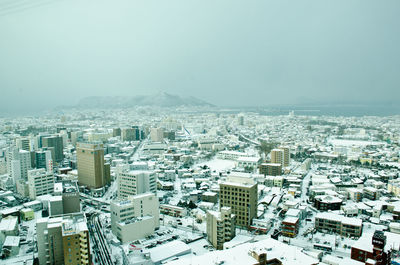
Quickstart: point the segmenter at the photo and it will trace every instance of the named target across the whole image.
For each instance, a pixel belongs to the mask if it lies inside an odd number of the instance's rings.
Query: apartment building
[[[297,236],[299,229],[299,218],[297,217],[292,216],[288,216],[282,221],[281,228],[282,229],[280,229],[283,236],[289,237],[293,238]]]
[[[264,175],[273,176],[280,176],[282,173],[282,165],[279,163],[262,163],[259,167],[259,173]]]
[[[221,250],[223,249],[223,244],[229,241],[235,237],[235,233],[236,217],[232,212],[230,207],[222,207],[220,212],[214,211],[207,211],[207,239],[216,249]]]
[[[357,218],[351,218],[336,214],[324,212],[325,213],[317,213],[315,220],[315,228],[320,231],[329,231],[340,234],[340,235],[348,237],[360,237],[362,232],[362,220]]]
[[[63,264],[67,265],[86,264],[91,264],[89,240],[89,235],[85,213],[76,213],[72,214],[62,215],[39,219],[36,224],[39,265],[54,264]]]

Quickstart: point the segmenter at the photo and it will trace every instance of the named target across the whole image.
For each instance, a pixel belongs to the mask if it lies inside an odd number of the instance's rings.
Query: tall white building
[[[49,194],[53,194],[54,192],[54,176],[52,173],[48,172],[43,168],[40,169],[28,170],[28,179],[29,193],[29,197],[33,200],[35,200],[37,196],[39,196]]]
[[[31,159],[30,152],[23,150],[18,151],[15,147],[10,147],[12,148],[9,148],[6,155],[7,163],[7,170],[9,174],[13,177],[15,183],[16,181],[20,179],[27,180],[28,172],[29,169],[31,169]]]
[[[151,141],[156,142],[162,142],[164,138],[164,132],[162,128],[152,128],[150,133],[150,137]]]
[[[152,193],[145,193],[135,196],[131,196],[126,200],[122,200],[112,201],[110,205],[111,219],[111,224],[112,232],[116,235],[118,239],[125,243],[126,242],[132,241],[152,234],[156,228],[160,227],[159,220],[159,204],[157,196]]]
[[[148,192],[156,193],[157,188],[156,183],[156,178],[155,173],[147,171],[123,171],[118,174],[118,198],[122,199],[125,198],[143,193]]]

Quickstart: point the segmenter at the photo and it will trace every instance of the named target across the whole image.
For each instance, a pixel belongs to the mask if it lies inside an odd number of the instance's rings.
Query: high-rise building
[[[229,207],[232,209],[232,213],[236,215],[236,225],[243,227],[247,227],[251,225],[252,219],[257,216],[257,208],[258,196],[257,183],[250,176],[246,174],[235,172],[228,176],[227,180],[220,183],[220,207]]]
[[[86,217],[84,213],[75,213],[52,217],[44,218],[37,220],[36,227],[39,265],[54,264],[76,265],[77,264],[91,264],[89,240],[89,236]]]
[[[113,128],[113,137],[120,136],[121,136],[121,129],[119,128]]]
[[[155,229],[159,227],[159,204],[157,196],[152,193],[145,193],[134,196],[130,196],[127,200],[120,200],[112,201],[110,205],[111,219],[111,224],[112,232],[116,235],[118,239],[125,243],[131,241],[153,234]]]
[[[103,144],[82,143],[78,143],[76,151],[78,172],[78,181],[79,185],[83,185],[92,188],[97,189],[102,187],[106,185],[106,181],[104,171],[104,153]]]
[[[124,141],[134,141],[139,140],[136,137],[136,129],[134,128],[123,128],[121,131],[121,140]]]
[[[45,168],[48,170],[49,170],[48,165],[49,167],[49,161],[52,160],[52,155],[50,150],[40,150],[35,152],[35,160],[36,168]]]
[[[31,149],[30,139],[28,138],[20,138],[16,139],[16,147],[21,150],[30,151]]]
[[[164,137],[164,130],[161,128],[151,128],[150,137],[151,141],[154,142],[162,142]]]
[[[290,151],[289,147],[283,146],[284,147],[279,147],[283,152],[282,161],[283,159],[282,163],[282,167],[288,167],[290,164]]]
[[[122,199],[131,196],[143,193],[149,192],[156,193],[157,188],[156,181],[156,177],[153,172],[136,170],[137,171],[123,171],[119,173],[117,178],[118,184],[118,198]]]
[[[7,168],[8,172],[13,178],[15,183],[20,179],[27,180],[28,172],[29,169],[31,169],[31,156],[29,151],[22,150],[18,151],[17,149],[12,147],[13,148],[8,149],[6,156],[7,162]]]
[[[61,136],[48,136],[42,138],[42,147],[53,147],[54,149],[54,156],[53,158],[55,162],[60,162],[64,159],[63,150],[63,137]]]
[[[43,169],[38,169],[30,170],[29,169],[28,174],[29,197],[33,200],[35,200],[37,196],[39,196],[49,194],[53,194],[54,192],[54,175],[51,173],[42,168]]]
[[[281,149],[272,149],[270,155],[271,153],[271,163],[279,164],[283,165],[283,150]]]
[[[229,241],[235,237],[235,233],[236,217],[232,212],[230,207],[222,207],[220,212],[214,211],[207,211],[207,237],[209,242],[218,250],[222,250],[224,243]]]

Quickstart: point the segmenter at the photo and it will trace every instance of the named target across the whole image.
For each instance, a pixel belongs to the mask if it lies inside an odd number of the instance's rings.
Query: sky
[[[173,94],[194,96],[220,106],[240,106],[337,102],[369,103],[380,102],[396,102],[400,101],[400,0],[336,0],[332,1],[310,0],[293,1],[285,0],[123,0],[0,0],[0,112],[28,111],[61,105],[73,105],[85,96],[126,96],[147,95],[163,91]]]

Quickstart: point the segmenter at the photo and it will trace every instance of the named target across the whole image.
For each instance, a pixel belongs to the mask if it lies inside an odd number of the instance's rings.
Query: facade
[[[45,169],[41,168],[41,169],[28,170],[28,177],[29,195],[30,199],[35,200],[37,196],[39,196],[49,194],[53,194],[54,192],[54,177],[53,173],[47,172]]]
[[[36,168],[44,168],[48,169],[49,165],[49,161],[52,160],[51,151],[47,150],[43,150],[39,151],[36,151],[35,154],[35,162]]]
[[[259,167],[259,173],[264,175],[273,176],[280,176],[282,173],[282,165],[279,163],[262,163]]]
[[[368,199],[371,200],[375,200],[379,198],[379,193],[378,189],[377,189],[373,187],[364,187],[363,190],[363,197]]]
[[[258,196],[257,183],[253,179],[249,177],[245,177],[229,175],[227,181],[220,182],[220,207],[229,207],[232,209],[232,213],[236,216],[236,225],[243,227],[248,227],[252,224],[252,219],[257,216],[257,208]]]
[[[124,141],[131,141],[140,140],[136,138],[136,129],[134,128],[123,128],[121,131],[121,140]]]
[[[230,207],[222,207],[220,212],[212,211],[207,211],[207,239],[216,249],[221,250],[223,249],[223,244],[229,241],[235,237],[235,233],[236,217],[232,212]]]
[[[147,192],[151,192],[156,193],[157,188],[156,179],[155,173],[148,171],[129,171],[127,172],[120,172],[118,175],[118,198],[122,199],[131,196]]]
[[[343,202],[342,199],[339,198],[334,196],[326,195],[319,195],[314,197],[314,207],[319,210],[321,211],[336,210],[340,210],[341,206]]]
[[[158,198],[152,193],[139,194],[141,195],[132,196],[125,200],[112,201],[110,205],[111,219],[111,224],[112,232],[116,235],[118,239],[125,243],[126,242],[142,238],[153,233],[155,229],[159,228],[159,207]]]
[[[78,179],[79,185],[83,185],[92,188],[97,189],[102,187],[106,184],[106,180],[104,174],[104,150],[102,144],[78,143],[76,153],[77,158],[78,174]]]
[[[340,235],[348,237],[360,237],[362,232],[362,220],[357,218],[352,218],[339,215],[331,213],[317,213],[315,220],[315,228],[320,231],[329,231],[340,234]]]
[[[86,216],[82,213],[77,213],[39,219],[36,224],[37,238],[39,265],[52,264],[63,264],[67,265],[78,264],[91,264],[89,240],[89,235],[87,225]]]
[[[281,228],[281,232],[284,236],[293,238],[297,236],[299,229],[299,218],[297,217],[292,216],[288,216],[282,221]]]
[[[393,194],[398,197],[400,197],[400,179],[395,179],[393,180],[389,180],[387,187],[388,192],[392,193]]]
[[[150,134],[150,138],[152,142],[162,142],[164,138],[164,130],[161,128],[151,128]]]
[[[43,137],[42,140],[42,147],[53,147],[54,149],[54,158],[55,162],[60,162],[64,159],[63,150],[63,140],[62,136],[50,136],[48,137]]]
[[[284,151],[281,149],[273,149],[270,154],[271,156],[271,163],[277,164],[281,164],[283,167]]]

